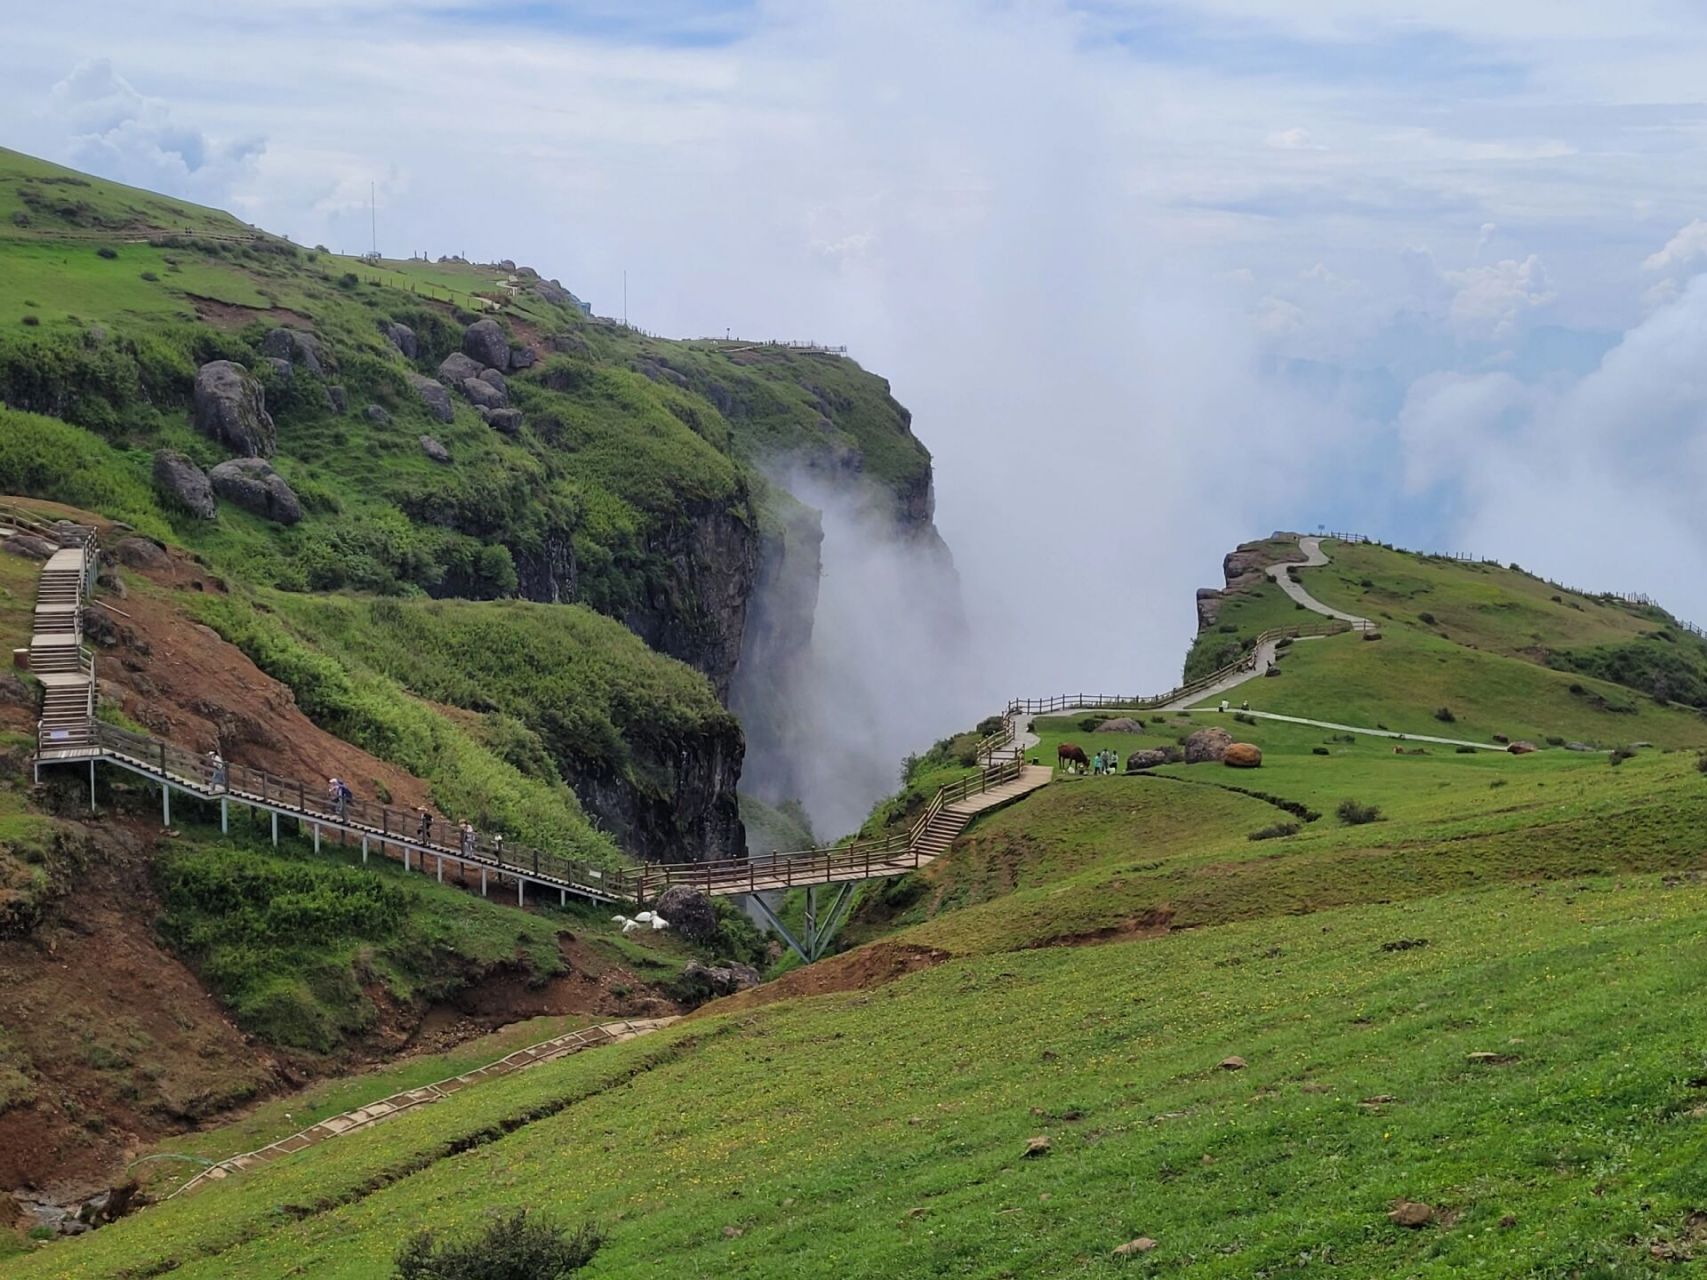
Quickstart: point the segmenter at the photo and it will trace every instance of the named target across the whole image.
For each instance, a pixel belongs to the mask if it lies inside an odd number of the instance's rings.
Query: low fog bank
[[[793,577],[763,583],[753,606],[759,627],[781,643],[746,650],[731,700],[750,738],[741,787],[769,804],[798,798],[820,840],[831,840],[857,829],[877,801],[896,790],[902,758],[996,710],[996,697],[977,667],[954,558],[931,526],[911,531],[897,525],[888,496],[857,482],[831,481],[797,470],[771,478],[819,516],[821,568],[807,642],[786,644],[791,624],[795,640],[804,639],[804,619],[776,614],[811,606],[799,580],[807,561],[793,563]],[[812,542],[808,516],[789,529],[797,544]]]

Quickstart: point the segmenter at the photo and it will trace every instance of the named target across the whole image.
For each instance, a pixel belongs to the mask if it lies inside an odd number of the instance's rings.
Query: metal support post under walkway
[[[754,906],[765,921],[803,961],[810,963],[822,958],[845,919],[853,898],[853,892],[857,882],[847,881],[834,886],[835,892],[826,911],[819,911],[818,886],[807,886],[802,935],[798,938],[785,926],[760,893],[740,895]]]

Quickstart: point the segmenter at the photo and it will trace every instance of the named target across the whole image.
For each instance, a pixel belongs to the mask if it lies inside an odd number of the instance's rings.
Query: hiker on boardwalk
[[[503,858],[503,848],[504,838],[501,833],[495,833],[491,839],[491,844],[492,854],[495,861],[502,862]]]
[[[424,806],[420,808],[417,830],[417,841],[423,845],[430,845],[432,841],[433,824],[434,820],[431,811]]]
[[[465,820],[461,823],[460,832],[460,847],[462,854],[466,857],[473,855],[476,843],[476,832],[469,821]]]
[[[328,779],[327,796],[329,807],[341,823],[345,819],[347,800],[347,790],[341,780],[336,777],[332,777]]]
[[[227,765],[218,751],[209,751],[208,756],[211,785],[213,789],[223,791],[228,789],[228,772]]]

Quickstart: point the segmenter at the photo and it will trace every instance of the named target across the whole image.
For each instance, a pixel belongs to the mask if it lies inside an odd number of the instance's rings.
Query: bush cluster
[[[1341,821],[1347,825],[1363,825],[1381,821],[1383,816],[1379,807],[1361,803],[1352,799],[1345,799],[1338,805],[1336,812]]]

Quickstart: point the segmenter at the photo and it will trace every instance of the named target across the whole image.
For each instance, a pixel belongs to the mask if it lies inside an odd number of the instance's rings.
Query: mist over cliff
[[[765,542],[744,648],[731,699],[749,738],[741,788],[769,804],[798,798],[821,839],[832,839],[857,829],[875,802],[895,790],[901,759],[977,719],[990,693],[979,685],[968,652],[971,639],[953,556],[929,519],[899,510],[893,494],[865,480],[826,477],[796,467],[771,476],[795,502]]]

